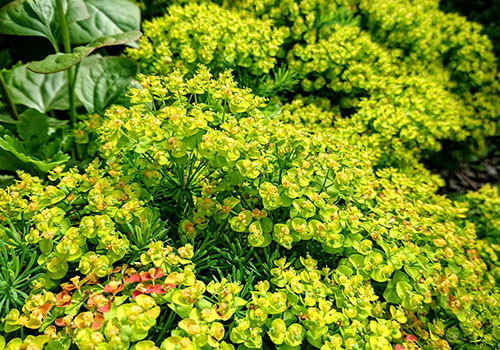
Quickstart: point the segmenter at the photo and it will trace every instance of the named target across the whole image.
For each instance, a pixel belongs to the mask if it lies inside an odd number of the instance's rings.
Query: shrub
[[[300,79],[300,85],[286,84],[287,89],[328,98],[336,108],[340,108],[341,124],[354,124],[358,133],[379,133],[388,150],[401,145],[418,155],[440,150],[443,139],[461,142],[467,139],[470,145],[481,149],[485,138],[496,134],[500,116],[499,83],[495,78],[497,71],[489,40],[481,35],[478,27],[455,15],[446,14],[438,10],[436,1],[428,1],[415,6],[410,1],[401,3],[384,0],[378,1],[376,6],[366,1],[358,5],[348,1],[239,1],[228,3],[223,7],[213,4],[190,4],[182,7],[169,6],[169,15],[145,24],[145,33],[139,50],[131,50],[130,55],[141,62],[146,72],[167,73],[178,67],[182,73],[194,74],[196,64],[202,63],[214,68],[217,75],[225,67],[235,68],[237,80],[250,87],[259,95],[275,96],[280,88],[275,89],[273,94],[263,87],[278,83],[270,79],[256,78],[274,67],[288,67],[289,75],[285,80]],[[241,39],[228,39],[218,34],[222,27],[241,28]],[[259,27],[261,39],[253,46],[248,43],[247,33],[255,33],[258,29],[254,25]],[[291,102],[290,94],[279,93],[281,104]],[[202,58],[209,42],[213,47],[208,51],[219,53]],[[237,41],[237,52],[231,57],[231,46]],[[402,12],[416,13],[407,20]],[[199,41],[209,33],[211,41]],[[272,59],[264,65],[259,57]],[[391,20],[394,12],[400,14]],[[191,30],[193,35],[184,34]]]
[[[143,25],[144,35],[140,40],[140,49],[129,49],[130,57],[141,60],[141,66],[145,72],[168,73],[176,69],[182,72],[194,71],[197,64],[201,63],[220,70],[231,68],[248,70],[252,75],[261,75],[268,72],[275,66],[280,47],[286,34],[285,30],[274,28],[270,21],[256,19],[250,16],[236,12],[231,12],[210,3],[192,4],[184,6],[172,6],[168,8],[168,14],[163,17],[153,19]]]
[[[268,252],[269,246],[281,256],[297,257],[292,251],[304,250],[323,267],[330,267],[333,274],[324,277],[341,283],[353,283],[370,296],[363,307],[355,303],[352,310],[335,300],[350,326],[340,332],[341,340],[328,331],[306,335],[307,318],[300,319],[300,306],[294,312],[293,289],[287,295],[294,318],[284,319],[288,332],[295,332],[297,345],[306,341],[312,345],[341,342],[346,346],[351,342],[372,349],[378,341],[382,348],[416,337],[418,345],[434,347],[463,346],[469,342],[496,343],[496,324],[489,321],[497,311],[496,279],[478,253],[485,249],[485,243],[477,239],[473,225],[463,223],[464,209],[435,193],[441,182],[420,167],[373,169],[382,156],[365,141],[351,147],[348,140],[330,128],[308,130],[298,124],[288,124],[269,114],[262,100],[245,89],[237,88],[229,74],[224,74],[214,81],[206,69],[201,68],[193,78],[185,79],[175,74],[164,77],[142,77],[142,88],[131,92],[135,104],[129,109],[118,107],[109,111],[98,128],[102,154],[128,174],[155,198],[155,206],[178,230],[180,236],[188,239],[219,242],[225,236],[245,249]],[[252,299],[247,316],[238,317],[227,329],[231,342],[249,347],[261,347],[260,339],[269,330],[270,341],[281,342],[276,327],[284,327],[279,318],[268,318],[269,310],[256,311],[256,299]],[[202,334],[190,328],[202,321],[196,316],[191,316],[179,324],[182,331],[174,332],[171,341],[176,342],[189,335],[192,341]],[[381,317],[400,304],[407,312],[397,321]],[[245,265],[258,267],[262,258],[246,254]],[[253,271],[240,265],[239,280],[246,280]],[[286,285],[279,282],[272,290],[276,294]],[[218,269],[210,265],[204,275],[215,273]],[[148,124],[138,124],[140,114]],[[489,259],[498,260],[493,250]],[[327,327],[332,330],[339,326],[334,323]],[[358,315],[366,307],[366,314]]]

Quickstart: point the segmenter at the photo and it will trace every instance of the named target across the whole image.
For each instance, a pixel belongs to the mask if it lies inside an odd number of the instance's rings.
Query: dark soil
[[[440,175],[446,181],[446,185],[440,189],[440,193],[450,195],[464,194],[470,191],[475,191],[479,189],[487,183],[494,185],[500,186],[500,138],[496,137],[488,141],[489,149],[482,157],[478,157],[458,149],[450,144],[444,145],[443,151],[437,154],[430,155],[425,162],[426,166],[433,172]]]
[[[446,181],[446,186],[440,190],[444,193],[456,193],[462,194],[470,191],[474,191],[479,189],[487,183],[491,183],[493,185],[500,185],[500,155],[496,154],[491,156],[492,157],[476,162],[459,164],[458,168],[454,171],[450,171],[446,169],[439,169],[438,172]]]

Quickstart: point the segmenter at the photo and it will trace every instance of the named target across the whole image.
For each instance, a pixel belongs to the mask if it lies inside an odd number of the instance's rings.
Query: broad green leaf
[[[397,304],[401,303],[402,300],[398,295],[396,291],[396,288],[392,285],[388,285],[386,289],[384,290],[383,295],[384,299],[388,302],[390,303]]]
[[[400,281],[396,283],[396,291],[398,296],[402,299],[405,297],[408,291],[412,290],[412,288],[411,284],[405,281]]]
[[[9,72],[6,78],[6,83],[14,103],[23,105],[37,110],[43,113],[54,109],[61,110],[65,110],[69,108],[68,99],[68,91],[65,77],[63,72],[47,75],[38,74],[28,70],[26,65],[22,65]]]
[[[80,62],[95,50],[101,47],[126,44],[126,43],[137,40],[141,35],[141,31],[133,31],[100,38],[99,38],[84,46],[80,46],[75,48],[72,53],[62,54],[64,53],[59,53],[47,56],[44,60],[32,62],[28,64],[28,69],[34,72],[45,74],[54,73],[66,70]]]
[[[135,148],[135,152],[140,153],[144,153],[148,151],[152,144],[152,139],[146,136],[144,137],[139,138],[138,142]]]
[[[9,49],[5,48],[6,49],[0,50],[0,69],[9,68],[11,63],[12,63],[12,59],[11,58]],[[1,41],[0,44],[2,44]]]
[[[28,155],[24,153],[23,145],[20,140],[6,134],[3,138],[0,138],[0,170],[15,171],[21,169],[30,172],[41,172],[43,173],[47,172],[56,166],[65,163],[69,158],[69,156],[63,153],[59,153],[54,157],[48,161],[44,161]]]
[[[70,25],[73,23],[80,21],[87,20],[90,16],[87,5],[86,6],[86,1],[82,0],[68,0],[68,7],[65,12],[67,24]]]
[[[0,33],[12,35],[31,36],[39,36],[44,37],[51,41],[53,45],[57,45],[60,29],[55,0],[16,0],[6,5],[0,9]],[[83,0],[64,0],[63,3],[68,23],[83,20],[90,16]]]
[[[116,99],[126,88],[138,72],[138,66],[136,62],[124,57],[104,57],[85,60],[80,67],[75,89],[75,93],[86,109],[90,113],[102,113],[107,107],[113,103]]]
[[[397,287],[398,283],[403,283],[408,284],[409,279],[407,275],[400,271],[396,271],[391,279],[388,283],[384,291],[383,296],[385,299],[387,301],[394,304],[398,304],[402,302],[402,297],[398,296]],[[401,290],[402,285],[398,288]]]
[[[57,341],[52,341],[48,343],[48,345],[44,348],[47,350],[65,350],[66,348],[61,342],[56,340]]]
[[[135,4],[127,0],[87,0],[86,4],[91,17],[83,21],[72,23],[69,27],[71,40],[73,44],[84,44],[92,41],[97,38],[140,29],[140,10]]]
[[[24,141],[26,147],[29,147],[30,149],[34,149],[42,147],[48,141],[49,137],[49,124],[47,116],[34,109],[28,109],[19,116],[19,121],[17,124],[17,129],[19,137]]]

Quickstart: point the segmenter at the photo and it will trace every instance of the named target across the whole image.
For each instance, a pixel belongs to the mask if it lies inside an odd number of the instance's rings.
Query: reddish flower
[[[113,281],[104,286],[103,292],[106,293],[110,293],[115,294],[124,289],[124,285],[119,283],[120,282]]]
[[[109,301],[110,300],[103,295],[104,294],[99,293],[92,293],[87,301],[87,306],[89,310],[93,308],[100,308],[105,306]]]
[[[90,328],[93,331],[95,331],[101,328],[104,324],[105,320],[104,315],[100,313],[96,313],[94,316],[94,319],[92,324]]]
[[[59,307],[65,307],[70,305],[71,303],[72,297],[65,291],[61,291],[56,297],[56,306]]]
[[[406,340],[409,341],[415,342],[417,341],[417,337],[415,335],[411,335],[409,334],[407,335],[406,336]]]
[[[45,303],[47,304],[42,305],[39,309],[42,315],[45,317],[49,311],[52,307],[53,305],[49,303]]]
[[[141,281],[141,275],[139,273],[135,273],[137,274],[134,274],[129,277],[127,277],[127,276],[123,278],[124,283],[128,284],[132,283],[136,283]]]
[[[163,275],[164,277],[164,272],[163,270],[159,268],[154,268],[156,269],[150,269],[149,271],[141,273],[140,275],[141,279],[143,282],[157,279],[162,277]]]
[[[403,350],[404,348],[401,344],[397,344],[395,347],[395,350]]]
[[[155,284],[154,286],[151,284],[145,285],[146,293],[165,294],[166,292],[160,284]]]
[[[169,290],[173,288],[175,288],[178,286],[176,285],[171,283],[167,283],[169,284],[166,284],[166,289]]]
[[[69,283],[64,283],[61,285],[62,287],[65,292],[68,292],[72,290],[77,289],[77,286],[73,284]]]
[[[138,290],[135,290],[132,294],[133,299],[134,299],[139,295],[144,294],[144,293]]]
[[[67,315],[63,317],[61,317],[55,320],[55,324],[58,326],[65,327],[63,326],[68,326],[70,325],[72,320],[72,316],[71,315]]]
[[[109,301],[104,305],[98,308],[98,311],[104,313],[106,313],[110,311],[112,303],[111,304],[111,300]]]

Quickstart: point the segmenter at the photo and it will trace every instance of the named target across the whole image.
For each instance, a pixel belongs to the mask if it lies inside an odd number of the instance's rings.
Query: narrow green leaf
[[[136,62],[124,57],[104,57],[103,58],[89,59],[85,60],[80,67],[78,79],[76,83],[75,90],[77,97],[82,103],[89,113],[101,113],[117,99],[123,92],[138,72],[138,66]]]
[[[96,38],[140,29],[140,10],[135,4],[127,0],[87,0],[86,4],[91,17],[83,21],[72,23],[69,27],[71,40],[73,44],[84,44],[90,42]]]
[[[32,72],[27,69],[26,64],[15,68],[7,74],[6,83],[14,103],[23,105],[37,110],[43,113],[54,109],[61,110],[65,110],[69,108],[68,101],[68,91],[64,74],[63,72],[47,75],[43,75]]]
[[[51,41],[53,45],[57,45],[60,29],[57,17],[56,4],[54,0],[16,0],[6,5],[0,9],[0,33],[12,35],[29,36],[39,36],[44,37]],[[83,20],[89,17],[89,13],[83,0],[66,0],[63,3],[68,22],[69,23]]]
[[[80,62],[95,50],[101,47],[126,44],[126,43],[137,40],[142,34],[140,31],[130,31],[132,32],[121,33],[106,37],[99,38],[84,46],[80,46],[75,48],[72,53],[65,54],[60,53],[47,56],[44,60],[32,62],[27,65],[28,69],[34,72],[45,74],[54,73],[66,70]]]

